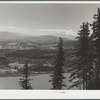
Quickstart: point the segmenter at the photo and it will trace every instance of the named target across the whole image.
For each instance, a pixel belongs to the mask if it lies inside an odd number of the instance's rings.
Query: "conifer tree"
[[[95,88],[94,84],[95,80],[94,79],[95,75],[94,70],[94,55],[93,42],[91,36],[89,36],[88,47],[88,59],[87,66],[88,64],[87,69],[87,84],[86,88],[87,90],[91,90],[95,89],[94,86]]]
[[[90,33],[89,28],[89,23],[87,22],[88,23],[83,22],[83,23],[80,28],[81,28],[78,33],[78,37],[76,37],[77,41],[77,43],[75,45],[75,49],[73,54],[72,63],[69,67],[70,67],[69,70],[70,73],[71,71],[70,79],[69,81],[73,83],[70,87],[70,88],[83,89],[83,90],[88,88],[89,79],[88,78],[90,74],[90,71],[88,66],[92,67],[89,65],[89,31]]]
[[[95,57],[94,55],[95,63],[95,89],[100,89],[100,8],[98,8],[97,13],[98,14],[95,14],[93,18],[94,18],[94,20],[92,24],[92,26],[93,34],[91,35],[93,43],[94,47],[93,45],[94,49],[94,53]]]
[[[64,60],[64,53],[62,45],[63,47],[63,41],[61,37],[59,39],[60,41],[57,47],[58,47],[57,52],[55,63],[54,72],[52,76],[51,74],[52,80],[49,81],[52,82],[53,88],[51,89],[54,89],[61,90],[63,86],[66,86],[63,81],[63,79],[65,79],[64,75],[63,77],[64,70],[63,72]]]
[[[31,79],[29,79],[30,73],[30,72],[27,61],[26,62],[23,68],[22,73],[22,78],[20,78],[20,84],[23,89],[32,89],[30,82]]]

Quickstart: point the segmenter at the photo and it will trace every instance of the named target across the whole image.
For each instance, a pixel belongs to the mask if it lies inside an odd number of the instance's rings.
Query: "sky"
[[[93,15],[97,13],[97,8],[100,7],[100,4],[49,4],[12,4],[1,4],[0,2],[0,31],[6,31],[18,33],[18,34],[29,35],[37,36],[42,35],[63,35],[68,36],[68,35],[73,38],[77,34],[77,30],[79,30],[82,23],[84,20],[85,22],[87,21],[91,23],[92,23],[93,19]]]

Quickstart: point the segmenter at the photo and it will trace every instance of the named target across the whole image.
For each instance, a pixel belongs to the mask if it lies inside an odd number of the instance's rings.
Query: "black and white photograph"
[[[87,3],[74,3],[45,3],[0,3],[0,90],[39,90],[100,90],[100,3],[96,3],[92,4]]]

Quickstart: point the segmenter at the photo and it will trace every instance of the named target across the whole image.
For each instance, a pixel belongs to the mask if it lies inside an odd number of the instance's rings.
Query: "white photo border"
[[[100,91],[98,90],[0,90],[0,99],[100,99]],[[100,4],[100,1],[0,1],[0,3],[3,3],[1,4],[6,3],[8,4],[13,3],[17,3],[28,4],[26,3],[31,4],[31,3],[38,4],[36,3],[41,4],[45,4],[43,3],[48,4],[48,3],[53,4]]]

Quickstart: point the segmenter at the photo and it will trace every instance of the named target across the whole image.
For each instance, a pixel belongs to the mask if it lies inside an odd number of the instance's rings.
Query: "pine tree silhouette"
[[[30,82],[30,80],[31,80],[33,79],[29,79],[30,73],[28,66],[28,64],[26,60],[24,67],[22,71],[22,78],[20,78],[20,84],[23,89],[32,89]]]
[[[95,14],[93,18],[94,18],[94,20],[92,24],[92,26],[93,34],[91,35],[93,43],[94,51],[94,53],[95,57],[94,55],[95,63],[95,89],[100,89],[100,8],[98,8],[97,13],[98,14]]]
[[[53,75],[49,75],[52,77],[52,80],[49,81],[52,82],[53,88],[51,89],[56,89],[61,90],[62,88],[62,86],[66,86],[63,81],[64,78],[65,80],[65,77],[63,75],[64,71],[63,70],[64,63],[63,65],[64,61],[64,54],[62,44],[63,46],[63,41],[61,37],[59,39],[60,41],[57,47],[58,47],[56,58],[55,62],[54,73]]]
[[[88,86],[89,81],[90,73],[91,72],[89,68],[89,66],[92,67],[88,64],[90,64],[89,61],[89,31],[90,33],[89,28],[89,23],[87,22],[88,23],[83,22],[83,23],[80,28],[81,28],[78,33],[78,37],[75,38],[79,40],[78,41],[75,45],[75,47],[72,60],[71,62],[73,63],[69,66],[69,72],[71,72],[70,79],[69,81],[73,83],[70,87],[69,89],[72,88],[81,89],[85,90],[83,89],[88,89],[89,84]]]

